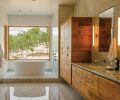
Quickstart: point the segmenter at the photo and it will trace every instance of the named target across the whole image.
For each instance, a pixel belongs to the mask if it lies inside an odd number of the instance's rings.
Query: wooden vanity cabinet
[[[74,66],[72,66],[72,86],[79,92],[87,99],[91,100],[92,96],[91,87],[86,83],[87,81],[87,71],[84,70],[78,67]]]
[[[87,71],[81,68],[77,67],[73,65],[72,66],[72,86],[86,98],[86,99],[91,100],[101,100],[101,98],[99,98],[99,90],[98,92],[99,88],[99,83],[98,85],[99,81],[99,77],[97,75]]]
[[[114,82],[110,80],[106,79],[102,77],[99,77],[99,92],[101,99],[102,100],[120,100],[120,84]]]
[[[91,95],[92,93],[91,98],[93,100],[101,100],[100,96],[99,95],[99,76],[97,75],[87,71],[87,82],[86,82],[91,88]]]
[[[66,81],[70,84],[71,84],[71,63],[84,62],[91,62],[91,56],[92,40],[92,18],[90,17],[73,17],[69,19],[64,23],[60,26],[60,76]]]
[[[73,65],[72,66],[72,87],[74,88],[81,94],[86,98],[84,99],[91,100],[120,100],[120,84],[105,78],[97,75],[98,74],[95,74],[84,69],[83,69],[80,67]]]

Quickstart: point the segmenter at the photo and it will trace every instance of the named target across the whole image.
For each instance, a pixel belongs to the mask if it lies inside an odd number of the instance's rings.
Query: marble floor
[[[53,78],[58,78],[58,72],[55,72],[45,71],[44,74],[38,75],[34,75],[30,76],[26,75],[16,75],[15,72],[6,72],[3,77],[3,79],[44,79],[48,78],[46,79]]]
[[[49,83],[33,84],[21,84],[17,83],[19,84],[1,84],[0,87],[0,100],[84,100],[79,94],[66,84],[64,83]]]

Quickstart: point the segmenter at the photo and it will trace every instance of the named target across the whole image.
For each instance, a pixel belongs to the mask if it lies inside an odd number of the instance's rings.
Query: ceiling
[[[7,0],[8,6],[8,11],[7,9],[8,15],[52,15],[55,10],[56,8],[57,10],[58,5],[61,4],[71,4],[75,3],[76,0]]]
[[[114,7],[111,8],[99,14],[99,17],[113,17],[114,13]]]

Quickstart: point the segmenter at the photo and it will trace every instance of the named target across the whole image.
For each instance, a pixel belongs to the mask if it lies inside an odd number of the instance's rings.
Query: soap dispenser
[[[119,65],[120,61],[117,57],[115,60],[116,64],[116,66],[115,70],[118,71],[119,71],[119,67],[120,67]]]

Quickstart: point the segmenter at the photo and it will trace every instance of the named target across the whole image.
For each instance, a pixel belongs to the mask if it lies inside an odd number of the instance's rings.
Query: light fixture
[[[120,16],[118,19],[118,44],[120,47]]]
[[[95,34],[94,29],[94,25],[93,27],[93,32],[92,36],[93,38],[93,42],[92,43],[94,47],[95,43],[94,45],[95,38],[94,37]]]

